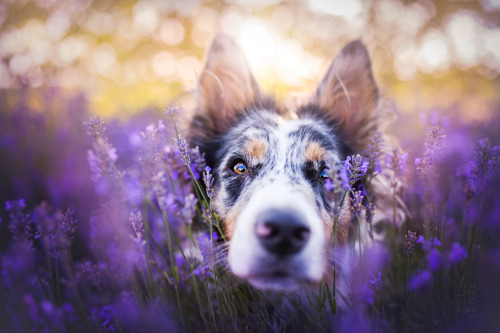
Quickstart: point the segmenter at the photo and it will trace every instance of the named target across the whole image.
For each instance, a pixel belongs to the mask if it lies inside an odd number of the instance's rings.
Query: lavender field
[[[470,1],[463,6],[436,1],[353,1],[352,7],[328,6],[322,1],[223,2],[121,1],[24,1],[0,3],[0,332],[496,332],[500,330],[500,55],[493,45],[500,39],[499,6],[493,1]],[[243,47],[259,81],[281,101],[316,84],[314,80],[345,41],[362,37],[370,50],[377,79],[386,95],[382,100],[392,119],[384,133],[373,136],[361,155],[348,157],[342,164],[332,166],[325,188],[345,198],[336,211],[352,204],[352,234],[348,249],[332,246],[328,254],[335,277],[305,290],[282,293],[258,290],[231,274],[227,261],[228,243],[216,211],[212,210],[213,176],[201,152],[184,139],[194,90],[206,48],[215,31],[230,31]],[[384,202],[372,184],[377,178],[389,184],[391,202]],[[360,230],[367,230],[370,246],[355,248]],[[336,34],[321,33],[327,28]]]
[[[302,294],[262,292],[235,278],[226,269],[226,248],[217,216],[210,210],[210,170],[196,148],[187,146],[183,139],[175,140],[175,109],[168,109],[167,114],[147,111],[126,123],[104,123],[101,118],[89,116],[82,95],[66,99],[51,90],[53,100],[63,101],[67,114],[51,114],[50,95],[46,97],[49,104],[44,112],[36,114],[21,102],[13,108],[2,110],[2,193],[3,199],[1,231],[1,331],[138,331],[264,331],[275,332],[300,330],[323,331],[467,331],[471,330],[494,331],[497,323],[500,262],[499,160],[500,148],[493,143],[499,138],[494,125],[467,127],[435,112],[429,113],[427,127],[419,137],[406,138],[405,154],[397,150],[387,156],[382,154],[384,143],[374,138],[364,158],[377,167],[365,169],[364,181],[388,168],[396,171],[398,185],[395,189],[404,201],[394,203],[408,211],[400,231],[389,221],[371,232],[385,235],[383,246],[370,247],[349,263],[354,272],[351,292],[341,301],[335,299],[334,287],[326,282]],[[363,196],[371,196],[368,187]],[[492,139],[480,136],[489,133]]]

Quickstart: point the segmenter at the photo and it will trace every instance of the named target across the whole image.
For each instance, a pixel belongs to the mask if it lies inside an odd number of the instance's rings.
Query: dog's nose
[[[261,244],[270,252],[279,256],[284,256],[294,254],[303,249],[307,243],[310,235],[310,230],[300,217],[289,212],[278,210],[271,210],[261,215],[256,225],[255,232]]]

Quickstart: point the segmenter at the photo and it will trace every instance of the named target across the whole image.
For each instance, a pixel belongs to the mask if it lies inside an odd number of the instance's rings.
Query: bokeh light
[[[84,91],[90,99],[92,112],[109,116],[131,114],[146,106],[163,107],[181,94],[193,91],[198,76],[203,67],[204,53],[216,32],[229,33],[241,45],[260,84],[280,98],[292,91],[311,92],[326,70],[334,54],[347,42],[353,39],[362,39],[370,50],[377,78],[387,95],[397,103],[400,112],[412,112],[422,108],[452,106],[460,96],[459,114],[472,119],[490,117],[489,112],[477,113],[475,109],[486,109],[499,98],[493,92],[498,90],[500,69],[500,7],[497,1],[485,0],[454,2],[419,0],[404,2],[393,0],[370,1],[366,0],[346,1],[300,0],[294,1],[228,1],[206,2],[201,0],[179,1],[142,0],[138,1],[73,1],[26,0],[22,1],[3,1],[0,5],[0,88],[15,91],[24,86],[35,88],[56,86],[68,91]],[[430,91],[429,86],[446,87],[444,92]]]

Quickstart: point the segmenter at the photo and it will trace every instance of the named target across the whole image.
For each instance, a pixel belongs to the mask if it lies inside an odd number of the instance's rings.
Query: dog
[[[229,243],[228,262],[232,273],[260,289],[284,291],[295,290],[304,286],[318,284],[328,273],[328,253],[334,222],[333,208],[341,198],[326,191],[324,185],[327,175],[325,162],[328,158],[340,163],[350,155],[363,152],[370,137],[379,130],[379,92],[372,73],[370,57],[362,41],[354,41],[346,45],[335,58],[316,90],[306,102],[293,108],[280,106],[271,98],[260,91],[244,55],[232,38],[220,33],[214,39],[207,54],[206,65],[199,78],[196,105],[188,130],[190,143],[200,148],[213,172],[215,195],[212,200],[213,209],[218,215]],[[348,199],[338,221],[337,244],[347,244],[351,220]]]

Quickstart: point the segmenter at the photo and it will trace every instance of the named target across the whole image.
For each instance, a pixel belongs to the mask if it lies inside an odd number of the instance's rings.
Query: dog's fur
[[[378,111],[379,93],[373,77],[369,55],[362,42],[356,41],[347,44],[333,61],[328,71],[309,101],[293,110],[278,106],[273,99],[262,94],[241,51],[229,36],[221,34],[215,38],[209,50],[205,68],[199,80],[197,105],[189,130],[190,143],[206,154],[207,163],[212,169],[215,177],[213,207],[222,221],[225,233],[230,241],[228,260],[233,273],[259,288],[289,290],[322,280],[327,271],[327,251],[333,228],[334,217],[332,207],[340,198],[326,191],[320,174],[328,157],[340,163],[349,155],[363,152],[369,137],[377,131],[379,116]],[[309,232],[307,242],[300,251],[291,255],[280,256],[270,252],[260,243],[256,229],[268,211],[287,212],[303,222]],[[338,225],[337,244],[346,244],[351,216],[348,203],[341,213]],[[248,173],[236,174],[232,169],[238,161],[246,164]]]

